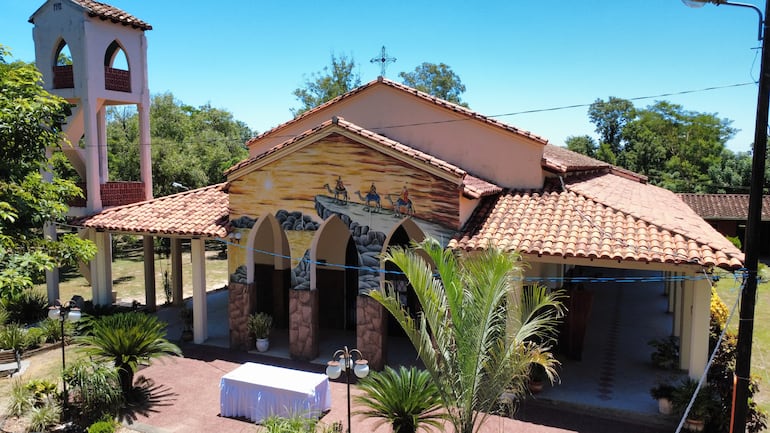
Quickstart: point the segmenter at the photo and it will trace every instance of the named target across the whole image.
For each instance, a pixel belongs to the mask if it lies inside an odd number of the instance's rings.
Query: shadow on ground
[[[178,394],[174,393],[171,388],[165,385],[157,385],[152,379],[148,379],[143,376],[139,376],[136,381],[137,385],[133,389],[128,402],[124,408],[119,412],[119,421],[130,424],[136,422],[139,416],[146,417],[153,413],[160,413],[160,408],[171,406],[177,401]]]

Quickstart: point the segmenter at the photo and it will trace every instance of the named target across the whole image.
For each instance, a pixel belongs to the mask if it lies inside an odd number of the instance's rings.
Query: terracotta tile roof
[[[678,194],[678,196],[696,212],[700,216],[705,219],[734,220],[748,220],[749,194]],[[763,196],[762,215],[761,219],[764,221],[770,220],[770,195]]]
[[[143,30],[153,30],[151,25],[135,17],[116,7],[107,4],[92,0],[68,0],[71,2],[83,8],[88,15],[92,17],[97,17],[103,20],[108,20],[114,23],[119,23],[125,25],[130,25],[131,27]],[[29,20],[30,23],[34,23],[34,18],[36,11]]]
[[[500,193],[503,189],[496,185],[471,175],[466,175],[463,181],[464,190],[464,194],[470,198],[474,199],[488,196]]]
[[[342,100],[347,99],[371,87],[379,84],[388,86],[405,92],[432,103],[463,115],[470,119],[474,119],[482,122],[528,138],[534,140],[543,144],[547,144],[548,140],[544,138],[525,130],[520,129],[495,119],[478,113],[469,109],[436,97],[405,85],[398,83],[383,77],[378,77],[377,79],[356,88],[350,91],[312,109],[249,140],[245,145],[250,146],[250,144],[289,126],[314,113],[321,111],[330,106]]]
[[[729,269],[739,268],[743,259],[742,253],[701,219],[672,193],[663,189],[630,180],[611,174],[604,175],[567,184],[565,190],[555,184],[538,191],[507,191],[498,196],[485,199],[468,221],[462,232],[450,242],[450,247],[466,250],[480,250],[492,245],[509,250],[516,250],[525,254],[658,263],[696,263],[706,266],[717,266]]]
[[[610,168],[610,164],[595,159],[570,150],[566,148],[552,145],[546,145],[543,149],[543,166],[552,171],[560,173],[564,173],[572,171],[577,171],[606,168]]]
[[[218,237],[222,238],[226,236],[229,217],[229,200],[225,183],[222,183],[146,201],[107,209],[97,214],[75,220],[73,224],[107,231],[182,236]]]
[[[566,148],[552,145],[546,145],[543,150],[543,156],[542,165],[545,169],[555,173],[573,173],[577,172],[602,170],[616,174],[620,176],[646,183],[648,179],[646,176],[628,170],[587,156],[570,150]]]

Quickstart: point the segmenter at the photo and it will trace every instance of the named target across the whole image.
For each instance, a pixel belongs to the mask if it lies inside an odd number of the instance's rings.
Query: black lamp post
[[[73,300],[62,303],[58,299],[54,306],[49,308],[48,317],[54,320],[59,320],[61,328],[62,371],[62,389],[63,393],[62,406],[62,418],[66,419],[68,408],[68,395],[64,373],[66,367],[65,360],[65,321],[69,321],[74,322],[80,319],[81,313]]]
[[[337,350],[332,357],[333,360],[328,362],[326,373],[329,378],[333,379],[337,379],[344,370],[346,376],[347,392],[347,414],[348,428],[347,432],[351,433],[351,409],[350,386],[350,375],[351,369],[357,377],[362,378],[367,376],[369,372],[368,361],[364,359],[362,353],[356,349],[349,350],[346,345],[342,350]]]
[[[760,239],[760,231],[768,125],[768,105],[770,101],[770,85],[767,67],[768,61],[768,23],[764,18],[763,11],[754,5],[720,0],[682,0],[689,7],[699,7],[707,3],[743,7],[755,10],[759,16],[759,32],[758,39],[762,41],[757,104],[748,215],[745,239],[745,264],[747,279],[741,297],[741,305],[736,358],[734,399],[732,408],[730,433],[745,432],[748,407],[748,394],[750,378],[750,367],[758,273],[758,258]],[[765,13],[770,7],[770,0],[766,0]]]

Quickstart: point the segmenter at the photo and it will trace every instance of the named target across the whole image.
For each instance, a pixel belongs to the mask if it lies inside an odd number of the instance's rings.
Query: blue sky
[[[153,25],[147,33],[150,89],[154,93],[169,91],[185,103],[197,106],[207,103],[229,111],[260,133],[291,118],[290,109],[300,106],[291,92],[329,63],[331,54],[353,56],[363,83],[377,78],[380,67],[369,62],[384,45],[397,62],[388,67],[386,77],[399,81],[398,72],[410,71],[423,62],[446,63],[460,76],[467,89],[462,98],[475,110],[488,116],[588,103],[611,96],[630,98],[755,82],[759,68],[756,14],[749,9],[710,5],[691,10],[678,0],[627,0],[462,2],[458,1],[348,2],[226,0],[218,2],[191,0],[136,1],[110,0],[111,4]],[[660,98],[683,105],[686,110],[714,113],[730,120],[741,131],[727,145],[734,151],[748,151],[754,132],[756,85],[749,85],[634,101],[641,108]],[[595,134],[584,107],[498,117],[502,121],[538,134],[561,146],[569,135]],[[34,61],[32,25],[26,21],[43,1],[0,0],[0,44],[10,46],[16,59]]]

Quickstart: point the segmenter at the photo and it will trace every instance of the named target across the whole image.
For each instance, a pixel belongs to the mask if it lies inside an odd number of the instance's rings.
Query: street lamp
[[[345,371],[347,387],[347,414],[348,428],[347,432],[351,433],[351,409],[350,386],[350,371],[352,370],[356,377],[363,378],[367,376],[369,372],[368,361],[364,359],[362,353],[356,349],[349,350],[346,345],[342,350],[337,350],[332,357],[333,360],[328,362],[326,372],[327,376],[332,379],[338,379],[344,370]]]
[[[66,367],[65,360],[65,329],[64,325],[65,321],[75,322],[79,320],[82,315],[75,302],[71,300],[63,303],[61,301],[57,300],[55,304],[49,308],[48,317],[53,320],[59,320],[61,328],[62,371],[62,385],[63,395],[62,418],[65,419],[66,417],[68,406],[68,395],[64,371]]]
[[[734,383],[734,388],[730,431],[736,433],[745,431],[748,408],[748,395],[750,376],[750,367],[758,273],[759,238],[761,218],[768,125],[768,106],[770,102],[770,83],[767,69],[768,59],[768,24],[764,18],[763,11],[754,5],[720,0],[682,0],[686,5],[692,7],[701,7],[706,3],[751,8],[759,14],[759,32],[758,39],[762,41],[756,117],[747,225],[745,239],[745,265],[747,277],[746,284],[741,295],[741,304]],[[766,0],[765,13],[770,7],[770,0]]]

